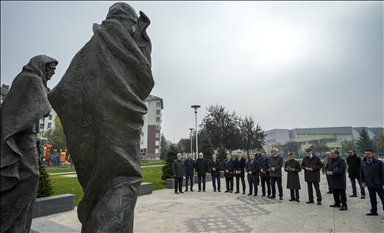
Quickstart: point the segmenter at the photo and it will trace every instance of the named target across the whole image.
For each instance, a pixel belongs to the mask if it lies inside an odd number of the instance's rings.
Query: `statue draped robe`
[[[108,18],[100,24],[94,24],[93,29],[94,34],[90,41],[76,54],[58,85],[49,93],[49,99],[53,107],[60,117],[67,140],[68,150],[70,151],[80,184],[83,188],[84,196],[78,207],[78,217],[82,225],[82,232],[132,232],[133,224],[134,210],[142,178],[140,168],[140,134],[143,123],[143,116],[148,111],[143,101],[149,94],[154,85],[151,69],[150,58],[147,53],[141,52],[150,50],[150,42],[144,43],[138,43],[129,31],[133,28],[126,28],[128,17]],[[125,14],[126,5],[118,5],[120,14]],[[137,45],[147,44],[146,48],[142,48]]]

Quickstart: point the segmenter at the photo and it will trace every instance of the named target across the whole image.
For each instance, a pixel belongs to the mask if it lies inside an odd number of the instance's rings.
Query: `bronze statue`
[[[82,232],[133,232],[134,210],[142,178],[140,168],[140,131],[143,124],[143,116],[147,111],[144,101],[151,91],[154,85],[151,69],[151,42],[145,30],[151,22],[141,11],[139,17],[131,6],[125,3],[116,3],[110,7],[106,20],[99,24],[93,24],[94,35],[74,57],[62,79],[49,95],[49,99],[53,107],[60,117],[68,145],[78,177],[79,181],[83,188],[84,196],[78,207],[78,217],[82,225]]]
[[[54,75],[56,67],[58,63],[55,59],[44,55],[39,55],[30,59],[30,62],[24,66],[22,72],[18,74],[14,80],[8,93],[2,104],[1,112],[2,122],[1,151],[1,232],[29,232],[32,221],[32,212],[36,197],[38,188],[39,175],[39,150],[38,146],[39,120],[40,118],[49,116],[50,112],[51,106],[48,100],[48,92],[47,81]]]

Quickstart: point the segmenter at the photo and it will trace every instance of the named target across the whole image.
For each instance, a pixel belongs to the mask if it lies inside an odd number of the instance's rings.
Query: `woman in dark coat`
[[[230,154],[229,155],[228,153],[227,158],[224,162],[224,175],[226,182],[226,191],[224,192],[228,192],[232,193],[233,191],[233,186],[234,168],[234,162]]]
[[[290,189],[291,199],[288,201],[295,201],[300,202],[299,197],[299,189],[301,188],[300,183],[300,179],[298,173],[299,172],[301,171],[301,167],[299,162],[298,161],[294,159],[294,154],[290,152],[289,156],[289,160],[285,162],[285,168],[284,170],[288,173],[287,180],[287,188]],[[296,196],[295,198],[295,194],[296,192]]]

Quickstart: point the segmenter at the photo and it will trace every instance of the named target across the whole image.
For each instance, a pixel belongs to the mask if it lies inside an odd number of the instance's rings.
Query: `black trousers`
[[[236,191],[239,192],[239,178],[241,178],[242,185],[243,191],[244,192],[245,192],[246,186],[245,187],[245,182],[244,175],[236,175]]]
[[[254,195],[257,195],[258,193],[258,186],[257,188],[258,182],[258,175],[252,175],[248,174],[247,179],[248,179],[249,189],[249,193],[252,194],[254,189]]]
[[[266,187],[264,186],[267,186],[267,195],[269,196],[271,195],[270,182],[270,178],[268,177],[259,177],[261,178],[262,194],[265,195],[266,195]]]
[[[347,206],[346,191],[345,189],[333,189],[333,194],[334,200],[336,205],[340,205],[341,202],[342,206]]]
[[[175,191],[176,193],[179,188],[179,192],[182,192],[182,187],[183,177],[175,177]]]
[[[279,193],[279,197],[283,197],[282,182],[282,181],[281,177],[270,177],[272,189],[272,196],[276,196],[276,189],[275,185],[277,181],[277,183]]]
[[[295,200],[299,200],[300,199],[299,194],[299,189],[290,189],[290,191],[291,199]],[[295,195],[296,193],[296,197]]]
[[[226,183],[226,191],[233,191],[233,177],[225,177]]]
[[[326,175],[327,182],[328,186],[328,191],[331,192],[332,192],[332,189],[330,187],[330,182],[329,178],[330,180],[329,175]]]
[[[201,182],[203,182],[203,189],[205,192],[206,184],[206,177],[205,175],[203,176],[198,175],[198,191],[201,191]]]
[[[317,201],[320,202],[322,201],[322,198],[321,193],[319,187],[319,183],[317,182],[307,182],[307,187],[308,191],[309,201],[313,201],[314,199],[313,194],[313,190],[312,185],[314,186],[316,191]]]
[[[370,196],[371,208],[370,212],[375,213],[377,213],[377,202],[376,193],[377,193],[382,203],[383,210],[384,212],[384,190],[382,188],[378,188],[368,187],[369,195]]]

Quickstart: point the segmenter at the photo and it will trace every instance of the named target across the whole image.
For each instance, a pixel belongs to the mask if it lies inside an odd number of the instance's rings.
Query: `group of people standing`
[[[353,193],[350,197],[357,197],[356,184],[356,179],[360,187],[361,193],[361,198],[365,199],[365,192],[364,188],[368,187],[372,207],[370,211],[367,215],[371,216],[378,215],[377,208],[376,193],[382,201],[384,211],[384,163],[374,158],[374,152],[370,149],[365,150],[365,157],[362,161],[353,150],[349,150],[349,157],[345,160],[340,157],[338,150],[327,151],[325,161],[321,161],[319,157],[313,154],[310,148],[306,150],[306,154],[301,163],[295,157],[293,153],[289,153],[289,158],[284,165],[283,157],[278,154],[278,149],[273,147],[271,156],[267,157],[266,152],[258,150],[256,154],[250,155],[250,159],[247,161],[242,157],[242,153],[238,152],[237,156],[234,160],[229,153],[226,159],[222,162],[217,159],[215,154],[212,155],[212,159],[208,161],[204,158],[203,153],[199,153],[199,158],[195,161],[190,153],[186,160],[182,162],[181,153],[177,155],[172,167],[175,178],[175,194],[183,193],[182,188],[183,175],[186,177],[185,191],[193,191],[193,173],[195,168],[198,181],[198,191],[205,192],[206,186],[206,176],[210,171],[212,178],[213,191],[221,192],[220,177],[220,171],[223,170],[226,183],[226,192],[233,193],[234,187],[234,177],[236,181],[235,194],[240,193],[240,180],[242,185],[242,193],[246,195],[245,174],[247,175],[249,190],[248,196],[258,196],[258,185],[261,185],[262,197],[267,197],[272,199],[276,198],[276,184],[278,192],[279,199],[283,201],[282,174],[283,169],[287,174],[287,187],[290,191],[290,201],[300,202],[299,190],[301,189],[299,172],[303,171],[307,187],[309,200],[305,203],[310,204],[315,203],[313,188],[315,189],[317,206],[322,204],[322,197],[319,185],[321,173],[326,176],[328,185],[328,190],[327,194],[333,194],[334,202],[330,207],[337,207],[342,211],[348,210],[346,194],[346,171],[348,171]]]

